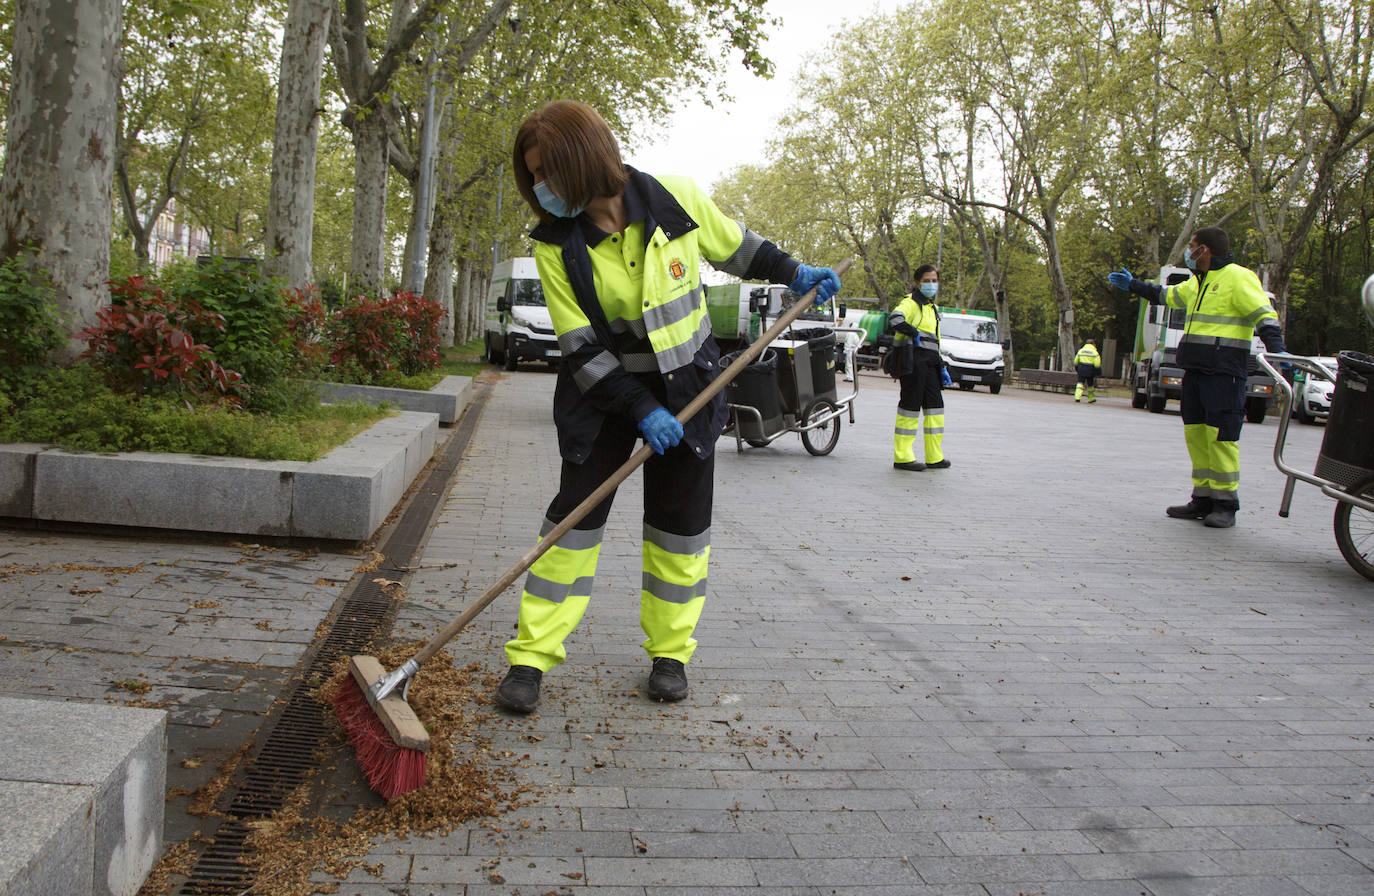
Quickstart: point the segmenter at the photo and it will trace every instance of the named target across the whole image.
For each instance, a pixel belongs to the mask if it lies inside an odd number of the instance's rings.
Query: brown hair
[[[513,169],[516,185],[522,197],[541,219],[547,220],[553,217],[541,207],[533,191],[534,180],[525,162],[525,153],[535,145],[540,149],[541,161],[550,188],[571,207],[584,206],[593,199],[620,194],[628,178],[616,140],[607,123],[595,109],[583,103],[571,100],[557,100],[548,103],[528,116],[517,131],[513,148]]]
[[[939,271],[934,265],[928,264],[924,264],[917,268],[913,276],[916,283],[919,284],[923,276],[929,272],[935,272],[938,278]]]

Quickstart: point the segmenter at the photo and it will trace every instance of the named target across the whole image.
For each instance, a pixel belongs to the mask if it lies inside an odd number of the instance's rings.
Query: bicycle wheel
[[[1336,507],[1333,524],[1336,541],[1343,556],[1352,568],[1366,578],[1374,581],[1374,513],[1341,500]],[[1374,475],[1359,482],[1348,491],[1353,495],[1369,500],[1374,500]]]
[[[833,450],[839,438],[841,423],[838,415],[818,427],[811,429],[804,429],[800,432],[804,448],[813,455],[820,456],[828,454]],[[812,401],[806,408],[802,418],[809,427],[813,421],[835,413],[838,408],[827,399],[819,398]]]

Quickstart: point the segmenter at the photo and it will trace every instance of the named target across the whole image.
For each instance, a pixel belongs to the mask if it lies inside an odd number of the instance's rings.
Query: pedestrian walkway
[[[1275,423],[1245,427],[1241,513],[1235,530],[1218,531],[1163,516],[1190,491],[1180,421],[1109,402],[1081,406],[1060,395],[947,391],[947,470],[910,473],[891,469],[892,384],[865,374],[854,427],[846,426],[833,455],[812,458],[794,436],[738,454],[731,439],[720,441],[710,593],[684,704],[653,705],[639,693],[649,665],[638,645],[639,477],[623,486],[608,524],[595,597],[561,667],[546,675],[540,711],[531,717],[499,716],[487,734],[541,798],[498,826],[475,824],[446,838],[378,844],[379,878],[359,871],[342,893],[862,894],[1151,894],[1361,894],[1374,891],[1373,714],[1370,697],[1374,589],[1341,560],[1329,527],[1333,501],[1300,489],[1288,520],[1276,517],[1282,482],[1270,459]],[[411,583],[396,635],[422,637],[445,623],[529,548],[558,477],[549,374],[519,372],[497,386]],[[460,663],[478,659],[500,674],[519,599],[516,586],[450,645]],[[1293,428],[1290,460],[1316,455],[1322,429]]]
[[[1232,531],[1163,517],[1190,490],[1180,421],[1109,401],[1076,406],[1069,397],[1021,390],[945,392],[948,470],[911,473],[891,469],[891,434],[897,394],[889,380],[867,373],[833,455],[813,458],[794,435],[738,454],[732,438],[719,442],[710,590],[686,702],[660,706],[639,693],[649,665],[639,646],[640,477],[625,483],[609,520],[594,600],[560,667],[545,676],[540,710],[530,717],[493,716],[490,753],[539,795],[534,804],[438,838],[380,842],[341,894],[499,894],[896,896],[1362,894],[1374,891],[1374,707],[1370,698],[1374,587],[1345,566],[1331,534],[1332,501],[1300,485],[1288,520],[1276,516],[1283,483],[1271,460],[1274,423],[1244,428],[1240,513]],[[369,557],[256,545],[0,531],[0,694],[166,705],[171,713],[169,787],[199,787],[261,721],[338,596]],[[406,589],[394,638],[424,637],[452,619],[530,547],[558,477],[548,372],[492,373],[491,395]],[[516,585],[449,645],[459,664],[478,660],[499,676],[519,597]],[[1294,426],[1289,460],[1311,467],[1323,429]],[[167,842],[180,842],[198,822],[169,802]]]

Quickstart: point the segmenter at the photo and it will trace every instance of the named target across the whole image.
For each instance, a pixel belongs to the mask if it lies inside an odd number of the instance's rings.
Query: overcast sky
[[[775,64],[775,76],[770,80],[759,79],[737,62],[729,73],[728,88],[735,97],[734,103],[719,102],[712,109],[699,102],[688,103],[667,123],[642,124],[635,136],[643,145],[627,154],[627,162],[648,173],[688,175],[706,189],[737,165],[763,162],[768,142],[779,117],[793,102],[794,81],[804,58],[820,50],[845,21],[856,21],[878,11],[891,11],[903,5],[896,0],[768,0],[768,15],[782,18],[782,24],[770,32],[763,51]]]

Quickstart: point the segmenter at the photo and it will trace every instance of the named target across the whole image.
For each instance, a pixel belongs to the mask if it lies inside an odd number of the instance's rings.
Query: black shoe
[[[925,464],[927,469],[943,469],[948,468],[952,465],[948,459],[943,459],[939,461]]]
[[[1229,528],[1235,526],[1235,509],[1229,508],[1216,508],[1207,515],[1204,520],[1204,525],[1211,528]]]
[[[542,676],[542,671],[534,667],[523,665],[512,665],[495,693],[497,701],[501,706],[518,713],[527,714],[535,710],[539,697],[539,689]]]
[[[652,699],[667,702],[676,702],[688,697],[688,685],[683,662],[667,657],[654,657],[653,668],[647,684],[648,696]]]
[[[1212,503],[1210,499],[1204,498],[1192,498],[1188,504],[1171,506],[1166,509],[1166,514],[1171,518],[1201,520],[1208,516],[1212,511]]]
[[[912,471],[922,471],[927,467],[924,463],[917,461],[909,462],[894,462],[893,466],[896,469]]]

